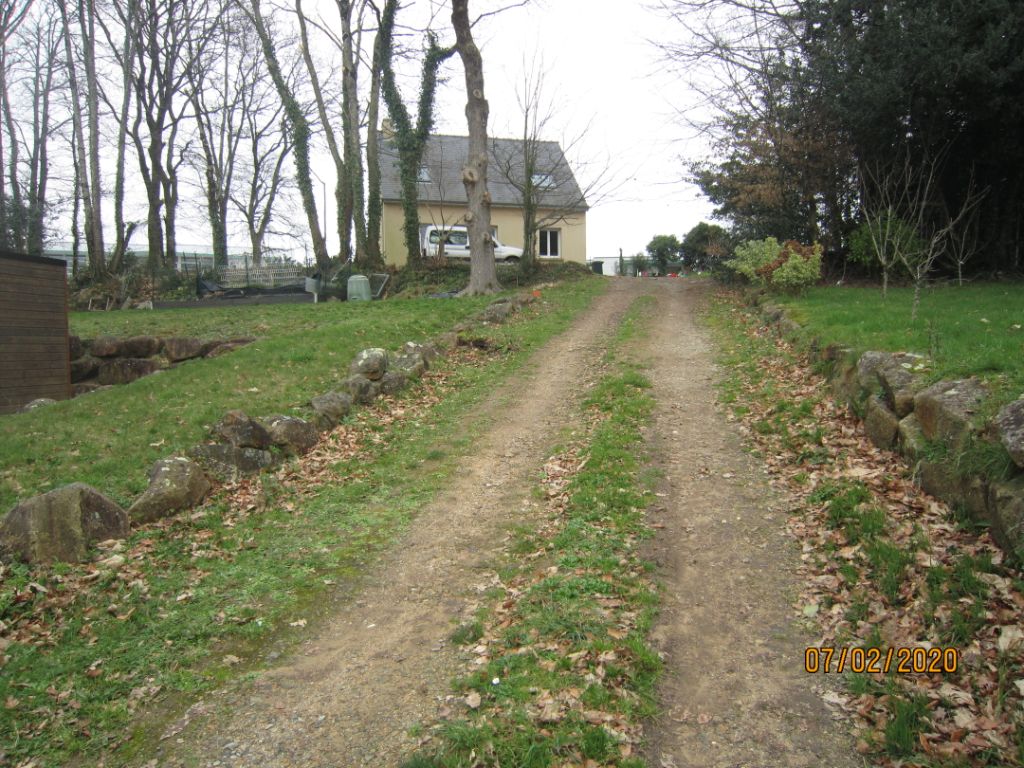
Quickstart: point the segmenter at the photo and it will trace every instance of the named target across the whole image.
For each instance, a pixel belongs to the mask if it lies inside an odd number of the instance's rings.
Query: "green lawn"
[[[924,291],[917,321],[910,321],[912,290],[908,288],[891,289],[884,300],[879,289],[871,287],[817,287],[800,297],[773,297],[772,301],[787,308],[789,315],[803,326],[809,335],[851,347],[857,350],[909,351],[927,355],[934,361],[928,375],[933,379],[977,376],[992,384],[996,399],[1007,400],[1024,394],[1024,283],[994,283],[973,285],[933,287]]]
[[[333,388],[348,374],[348,363],[360,349],[372,346],[396,348],[406,341],[423,341],[450,328],[488,303],[487,299],[423,299],[376,302],[246,306],[212,309],[72,313],[71,331],[87,338],[105,333],[123,337],[135,334],[192,335],[207,338],[253,335],[259,341],[220,358],[190,361],[161,374],[27,413],[0,418],[0,510],[8,510],[16,500],[74,481],[87,482],[124,505],[145,489],[147,468],[156,460],[187,449],[204,438],[205,428],[229,409],[240,408],[256,417],[280,413],[304,415],[309,398]]]
[[[206,503],[200,512],[134,531],[121,549],[121,564],[33,566],[5,565],[0,582],[0,617],[7,642],[0,651],[0,762],[34,760],[40,767],[96,765],[102,754],[109,766],[150,755],[162,732],[202,692],[261,667],[268,648],[285,651],[308,634],[352,588],[367,564],[448,481],[485,425],[467,420],[467,412],[528,359],[529,353],[564,328],[606,284],[596,278],[542,291],[543,299],[508,325],[487,329],[502,351],[458,365],[442,362],[443,390],[427,393],[413,411],[393,421],[350,419],[362,451],[298,478],[264,474],[256,505],[222,493]],[[393,302],[235,308],[219,327],[215,317],[201,312],[113,313],[107,317],[139,324],[116,332],[180,330],[196,334],[200,323],[214,336],[230,325],[233,334],[258,330],[261,341],[228,356],[190,363],[124,387],[1,420],[0,446],[6,480],[36,490],[80,478],[122,499],[142,487],[149,462],[201,438],[204,424],[240,404],[256,415],[291,409],[346,375],[351,354],[368,345],[391,347],[445,330],[489,300],[421,300]]]

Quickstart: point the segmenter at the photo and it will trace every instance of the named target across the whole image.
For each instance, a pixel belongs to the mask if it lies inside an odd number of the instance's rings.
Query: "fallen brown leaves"
[[[757,363],[771,387],[766,389],[763,380],[743,382],[742,411],[733,412],[750,439],[757,444],[776,483],[784,486],[794,499],[789,529],[800,543],[805,587],[796,606],[804,617],[814,617],[820,635],[818,647],[840,647],[923,648],[957,647],[958,667],[956,673],[871,674],[869,683],[850,681],[855,691],[829,701],[842,707],[857,722],[860,749],[881,766],[932,765],[934,760],[949,758],[964,766],[1010,766],[1024,763],[1024,635],[1020,628],[1024,605],[1022,573],[1004,563],[1004,554],[985,533],[958,528],[948,508],[916,487],[901,457],[873,446],[854,417],[822,395],[828,385],[786,342],[775,340],[775,351]],[[871,546],[829,520],[829,505],[813,495],[817,488],[858,481],[870,490],[869,505],[885,512],[884,540],[907,556],[892,593],[879,588],[881,565],[866,552]],[[734,310],[734,317],[750,337],[764,342],[772,332],[751,322],[745,312]],[[779,411],[780,401],[795,405],[813,401],[812,409]],[[898,728],[909,723],[911,742],[900,738]],[[909,706],[916,707],[920,717],[906,718]]]

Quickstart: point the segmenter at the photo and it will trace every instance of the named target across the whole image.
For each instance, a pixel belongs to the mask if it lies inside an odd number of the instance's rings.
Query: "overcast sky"
[[[485,18],[473,30],[483,54],[487,97],[490,104],[490,136],[515,137],[522,122],[514,91],[537,54],[543,58],[545,90],[556,105],[546,138],[567,144],[583,135],[568,157],[584,187],[607,166],[612,183],[604,199],[595,199],[588,220],[588,258],[616,255],[621,247],[626,255],[642,250],[655,234],[683,234],[710,215],[710,205],[700,197],[697,188],[685,182],[684,157],[699,157],[700,146],[687,138],[676,112],[696,102],[679,78],[668,72],[652,40],[669,39],[681,32],[640,0],[534,0],[528,5]],[[442,69],[446,81],[438,91],[435,132],[466,135],[464,82],[462,66],[456,56]],[[430,0],[415,0],[400,14],[398,22],[411,25],[429,16]],[[497,0],[472,0],[471,16],[509,3]],[[435,28],[451,39],[449,10],[436,17]],[[322,2],[320,8],[328,24],[335,20],[334,2]],[[407,103],[415,99],[415,83],[410,79],[403,83]],[[327,221],[334,221],[333,202],[329,193]],[[336,250],[336,233],[330,232],[329,246]],[[317,166],[328,169],[329,161]],[[331,191],[333,178],[326,180]]]

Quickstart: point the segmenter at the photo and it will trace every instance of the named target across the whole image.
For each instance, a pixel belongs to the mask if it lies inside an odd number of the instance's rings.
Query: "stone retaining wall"
[[[204,341],[199,338],[139,336],[124,338],[102,336],[89,340],[70,335],[69,340],[70,365],[73,396],[85,394],[105,386],[125,384],[190,359],[218,356],[255,341],[252,337]]]
[[[867,436],[878,447],[898,452],[910,463],[920,486],[928,493],[968,513],[975,521],[988,527],[993,539],[1006,551],[1024,563],[1024,396],[1002,407],[993,419],[982,422],[978,415],[989,393],[984,383],[974,378],[932,382],[928,376],[929,362],[924,356],[909,352],[867,351],[858,356],[853,350],[802,336],[802,329],[777,306],[763,303],[759,309],[780,335],[804,344],[812,357],[828,364],[830,385],[836,399],[847,405],[862,419]],[[976,450],[981,442],[994,453],[1004,449],[1013,463],[1010,477],[993,479],[963,472],[956,465],[967,450]]]

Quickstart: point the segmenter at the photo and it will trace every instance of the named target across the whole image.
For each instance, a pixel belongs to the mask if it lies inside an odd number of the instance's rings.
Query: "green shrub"
[[[798,292],[820,280],[821,274],[821,262],[822,250],[820,244],[816,243],[811,247],[802,246],[790,240],[784,245],[780,258],[786,260],[770,273],[771,285],[783,291]]]
[[[805,246],[793,241],[788,241],[781,246],[775,238],[770,237],[760,241],[747,241],[736,247],[734,258],[725,263],[729,268],[752,284],[773,290],[795,292],[815,283],[821,278],[821,245]]]
[[[780,246],[776,238],[770,237],[760,241],[749,240],[742,243],[735,249],[734,258],[725,262],[728,267],[738,275],[755,285],[766,285],[765,281],[759,272],[762,268],[778,258],[780,251]]]

